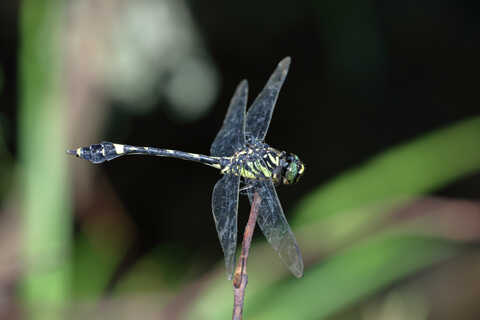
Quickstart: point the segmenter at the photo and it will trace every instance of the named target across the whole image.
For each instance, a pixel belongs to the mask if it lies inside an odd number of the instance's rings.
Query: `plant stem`
[[[253,234],[255,227],[258,214],[258,210],[261,199],[257,192],[254,196],[248,221],[244,233],[240,258],[237,265],[233,279],[234,295],[234,305],[232,319],[235,320],[242,320],[245,291],[248,281],[247,268],[246,268],[249,251]]]

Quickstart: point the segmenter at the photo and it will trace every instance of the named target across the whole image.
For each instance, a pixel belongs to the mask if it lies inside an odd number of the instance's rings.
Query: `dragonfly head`
[[[291,153],[286,156],[283,166],[282,175],[282,183],[286,185],[297,183],[301,177],[304,173],[305,169],[304,165],[297,155]]]

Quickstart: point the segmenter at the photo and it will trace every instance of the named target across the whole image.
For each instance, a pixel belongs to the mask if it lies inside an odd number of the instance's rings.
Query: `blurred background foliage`
[[[249,80],[251,102],[282,57],[292,56],[291,70],[281,94],[266,141],[273,146],[298,154],[307,165],[306,177],[296,186],[278,188],[279,197],[300,245],[306,265],[304,278],[293,278],[257,229],[249,261],[249,284],[246,291],[245,318],[249,319],[479,319],[480,315],[480,249],[480,123],[478,97],[480,5],[470,1],[251,1],[107,0],[61,1],[3,1],[0,5],[0,318],[5,319],[137,319],[224,319],[232,316],[232,284],[226,280],[221,253],[211,213],[210,196],[219,172],[191,163],[168,159],[130,157],[97,166],[66,156],[64,150],[105,140],[138,145],[159,146],[206,154],[219,128],[235,86],[243,77]],[[239,229],[243,229],[248,211],[248,201],[241,200]]]

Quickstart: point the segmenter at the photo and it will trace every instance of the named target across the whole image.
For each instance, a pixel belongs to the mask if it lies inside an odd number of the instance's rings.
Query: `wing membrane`
[[[235,92],[232,98],[225,118],[222,126],[211,146],[210,153],[214,156],[229,156],[245,145],[245,113],[248,96],[248,84],[246,80],[242,80],[237,87]]]
[[[240,177],[238,176],[226,174],[216,184],[213,190],[212,203],[213,214],[219,239],[224,253],[227,273],[229,280],[231,279],[235,265],[235,259],[237,240],[237,224],[238,202]]]
[[[267,180],[265,181],[257,181],[254,188],[247,189],[248,194],[251,204],[256,191],[262,199],[260,204],[257,222],[268,241],[277,252],[284,263],[297,278],[303,276],[303,260],[294,235],[285,217],[272,181]]]
[[[280,90],[283,84],[288,72],[291,60],[290,57],[286,57],[280,62],[263,89],[254,101],[247,114],[246,123],[246,132],[261,141],[264,139],[268,129],[273,112],[278,96]]]

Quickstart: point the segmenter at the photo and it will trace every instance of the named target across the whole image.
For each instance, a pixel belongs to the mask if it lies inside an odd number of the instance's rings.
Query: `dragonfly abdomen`
[[[125,154],[125,146],[120,144],[116,144],[108,142],[103,142],[99,144],[94,144],[87,147],[83,147],[66,151],[71,154],[89,161],[96,164],[111,160]]]
[[[103,142],[99,144],[94,144],[89,146],[67,151],[68,153],[84,159],[94,163],[100,163],[111,160],[124,155],[147,155],[163,157],[167,157],[198,162],[219,169],[221,168],[220,163],[220,157],[215,157],[192,153],[175,150],[150,147],[143,147],[120,144],[109,142]]]

